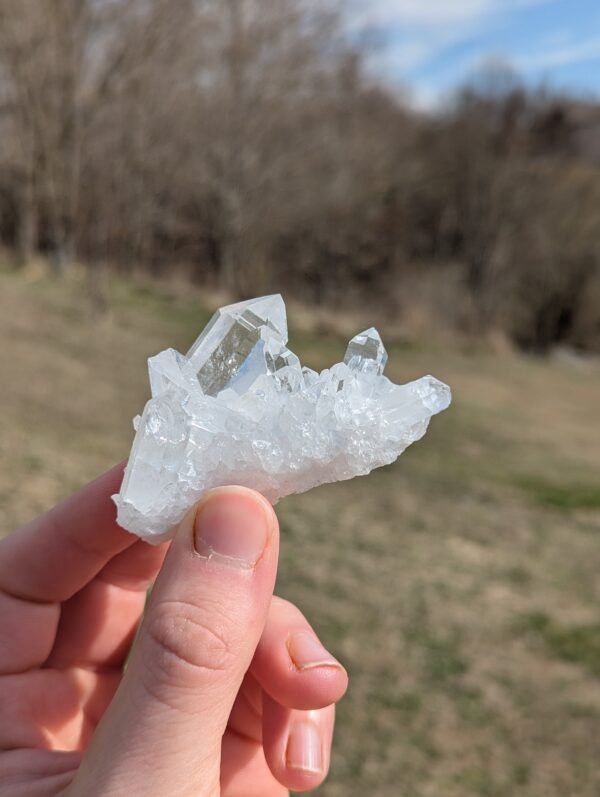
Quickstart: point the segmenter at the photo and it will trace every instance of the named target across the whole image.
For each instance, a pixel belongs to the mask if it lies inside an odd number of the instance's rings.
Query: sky
[[[368,29],[379,44],[371,59],[372,70],[391,84],[408,86],[413,105],[424,109],[435,108],[483,62],[494,61],[510,63],[530,84],[546,83],[561,89],[568,89],[583,95],[600,95],[600,0],[356,0],[353,16],[357,29]]]

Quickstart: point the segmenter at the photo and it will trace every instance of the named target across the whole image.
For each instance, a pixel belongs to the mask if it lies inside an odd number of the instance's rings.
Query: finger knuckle
[[[211,611],[183,602],[162,602],[154,608],[147,622],[146,633],[149,649],[145,651],[144,659],[151,676],[151,682],[178,688],[193,688],[214,677],[220,672],[228,669],[232,661],[233,655],[225,630],[226,626],[216,611]]]

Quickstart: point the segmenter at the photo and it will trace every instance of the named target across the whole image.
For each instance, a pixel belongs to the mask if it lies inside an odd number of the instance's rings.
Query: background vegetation
[[[455,331],[475,337],[495,333],[523,348],[544,351],[556,344],[600,350],[600,107],[542,90],[528,90],[508,68],[490,65],[437,114],[425,116],[412,113],[399,95],[374,82],[365,69],[365,48],[347,33],[342,0],[49,0],[0,0],[0,238],[24,263],[38,250],[50,257],[57,271],[76,258],[90,267],[90,285],[99,310],[105,303],[99,272],[108,265],[169,275],[179,268],[197,283],[217,285],[237,294],[256,294],[284,284],[287,294],[321,305],[346,307],[366,300],[382,317],[410,331]]]
[[[315,369],[342,358],[346,337],[376,321],[389,341],[390,377],[403,382],[430,372],[452,385],[455,404],[397,464],[363,479],[325,487],[280,503],[283,540],[279,593],[297,601],[351,673],[352,689],[341,706],[333,770],[322,797],[596,797],[600,792],[597,741],[600,736],[600,481],[600,423],[600,105],[525,87],[506,67],[488,66],[436,113],[421,115],[367,74],[364,47],[345,33],[342,3],[311,0],[0,0],[0,317],[0,533],[8,532],[129,453],[132,419],[148,396],[145,358],[170,345],[185,351],[216,307],[231,298],[282,290],[291,305],[292,347]]]

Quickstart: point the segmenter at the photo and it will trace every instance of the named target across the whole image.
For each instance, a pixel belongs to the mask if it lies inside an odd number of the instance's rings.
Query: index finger
[[[118,491],[123,477],[124,464],[120,463],[70,497],[0,542],[0,590],[20,599],[37,602],[63,602],[71,597],[82,588],[116,555],[134,544],[137,538],[120,527],[116,521],[116,509],[110,496]]]

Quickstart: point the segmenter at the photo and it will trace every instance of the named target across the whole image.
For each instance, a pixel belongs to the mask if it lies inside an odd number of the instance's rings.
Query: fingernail
[[[196,551],[202,558],[230,566],[246,569],[252,569],[260,558],[267,542],[270,520],[267,507],[250,491],[243,488],[228,488],[211,494],[197,511],[194,530],[194,543]]]
[[[343,666],[325,649],[316,636],[308,632],[298,632],[291,635],[287,644],[290,657],[296,668],[301,671],[324,666],[331,667],[335,667],[344,670]]]
[[[314,773],[321,773],[323,769],[322,739],[319,728],[313,722],[302,720],[294,723],[291,728],[286,753],[286,763],[289,768]]]

